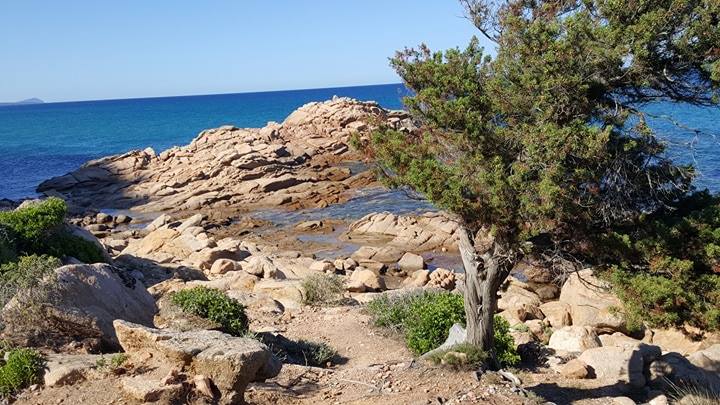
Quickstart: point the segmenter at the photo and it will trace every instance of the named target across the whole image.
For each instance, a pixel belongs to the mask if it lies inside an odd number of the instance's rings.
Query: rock
[[[348,292],[357,293],[362,293],[366,292],[367,288],[363,281],[359,280],[348,280],[345,287]]]
[[[114,222],[117,224],[127,224],[131,222],[132,220],[132,218],[128,216],[123,214],[120,214],[115,217]]]
[[[103,244],[93,234],[82,228],[74,225],[64,224],[65,230],[74,236],[78,237],[87,241],[99,248],[103,256],[103,259],[107,262],[112,262],[112,259],[107,252],[107,250]]]
[[[644,373],[645,367],[660,356],[660,347],[642,344],[637,347],[598,347],[589,349],[583,352],[577,359],[588,365],[591,371],[596,378],[629,385],[634,388],[642,388],[646,383],[646,379]]]
[[[409,252],[404,254],[400,260],[399,259],[398,265],[401,270],[409,271],[420,270],[425,268],[425,264],[424,259],[420,256]]]
[[[576,359],[573,359],[568,362],[560,366],[558,370],[564,377],[575,379],[583,379],[588,377],[589,373],[588,366],[580,360]]]
[[[660,394],[651,399],[648,403],[648,405],[669,405],[669,401],[666,395]]]
[[[649,369],[651,380],[651,384],[656,387],[664,389],[675,387],[702,387],[704,391],[720,395],[720,374],[718,374],[720,345],[716,345],[708,349],[694,354],[687,358],[678,353],[667,353],[655,361],[651,363]]]
[[[511,282],[507,290],[501,293],[501,297],[498,301],[498,308],[499,310],[512,312],[513,316],[522,321],[529,319],[543,319],[544,315],[539,308],[542,302],[537,294],[522,287],[516,283]]]
[[[618,397],[612,398],[612,405],[636,405],[635,401],[628,397]]]
[[[378,292],[383,291],[387,289],[385,283],[384,278],[376,274],[372,271],[367,269],[359,268],[354,271],[350,277],[350,282],[359,282],[364,285],[366,290]]]
[[[622,332],[626,331],[625,322],[620,316],[613,312],[612,308],[621,308],[621,303],[618,298],[611,294],[609,284],[600,280],[593,275],[591,269],[586,269],[570,275],[562,288],[559,301],[569,306],[573,326],[590,326],[600,331],[614,332],[618,331]]]
[[[333,262],[327,261],[316,261],[310,266],[310,270],[315,271],[329,273],[331,273],[335,271],[335,266]]]
[[[439,268],[431,272],[429,281],[426,286],[437,288],[441,288],[450,291],[454,289],[456,284],[456,277],[454,272],[450,270]]]
[[[215,394],[213,391],[213,385],[211,381],[207,376],[201,375],[196,375],[193,379],[193,383],[197,391],[203,396],[210,398],[214,398]]]
[[[281,280],[263,279],[256,283],[253,289],[253,292],[266,294],[275,300],[281,303],[284,308],[290,308],[295,309],[300,307],[303,300],[303,294],[300,286],[301,280]]]
[[[217,259],[212,265],[210,269],[210,274],[224,274],[228,272],[238,270],[238,266],[239,267],[235,261],[228,259]],[[239,269],[242,270],[242,268]]]
[[[313,221],[305,221],[297,224],[295,227],[298,231],[311,231],[323,228],[324,225],[322,221],[315,220]]]
[[[459,324],[453,324],[448,333],[448,337],[443,344],[436,348],[422,355],[421,358],[426,359],[430,358],[433,354],[451,349],[452,347],[462,343],[466,341],[467,335],[466,329]]]
[[[101,213],[96,214],[95,221],[99,224],[103,224],[112,223],[114,218],[110,215],[101,212]]]
[[[252,275],[265,278],[273,278],[277,273],[277,268],[274,264],[269,258],[263,256],[256,255],[248,257],[241,265],[243,270]]]
[[[241,402],[247,383],[273,377],[280,371],[281,363],[272,354],[265,345],[251,338],[234,337],[217,331],[200,330],[184,332],[174,332],[150,328],[128,322],[117,320],[114,324],[119,341],[126,353],[133,359],[147,359],[148,354],[155,361],[175,367],[186,368],[196,375],[204,375],[211,379],[220,392],[224,403]]]
[[[600,347],[601,342],[597,335],[591,327],[571,326],[566,326],[553,332],[549,340],[548,347],[558,351],[574,353],[583,352],[588,349]]]
[[[390,246],[382,246],[384,247],[377,248],[371,258],[372,260],[384,263],[395,263],[399,261],[404,256],[405,252],[401,250],[396,247]]]
[[[182,384],[163,385],[159,380],[148,379],[145,375],[136,375],[138,376],[124,377],[122,380],[122,390],[129,396],[134,399],[145,403],[152,402],[173,403],[180,399],[184,389]]]
[[[60,344],[65,341],[97,339],[110,347],[118,347],[118,342],[112,322],[117,319],[127,320],[151,326],[156,309],[155,302],[142,283],[124,271],[107,264],[94,264],[92,265],[71,265],[63,266],[55,270],[56,282],[51,285],[53,299],[44,309],[43,318],[33,325],[25,325],[22,317],[15,317],[17,301],[13,300],[3,309],[3,316],[7,324],[5,332],[8,336],[17,335],[26,335],[28,327],[39,329],[44,336],[52,336],[55,343]]]
[[[665,351],[677,352],[681,354],[686,355],[693,353],[701,349],[703,342],[702,340],[693,340],[679,329],[669,329],[665,330],[652,330],[652,344],[659,346]]]
[[[412,251],[424,251],[445,248],[455,250],[457,245],[458,224],[441,213],[429,213],[419,216],[399,216],[386,212],[370,214],[351,224],[348,230],[348,234],[351,238],[358,237],[369,237],[392,238],[389,245]]]
[[[43,378],[45,387],[53,387],[65,385],[71,385],[85,379],[88,372],[96,367],[97,363],[104,356],[100,355],[82,354],[77,355],[69,354],[51,354],[46,357],[45,372]]]
[[[145,227],[145,231],[151,232],[156,230],[162,227],[171,222],[172,222],[172,218],[168,215],[166,214],[162,214],[156,218],[149,224]]]
[[[183,233],[187,230],[191,228],[199,226],[202,222],[205,217],[201,214],[196,214],[184,220],[175,230],[179,233]]]
[[[572,322],[570,312],[570,306],[566,303],[558,301],[551,301],[540,305],[539,307],[545,318],[553,328],[558,329],[567,326],[572,325]]]
[[[414,272],[402,282],[402,288],[412,288],[423,287],[429,282],[430,278],[430,270],[418,270]]]

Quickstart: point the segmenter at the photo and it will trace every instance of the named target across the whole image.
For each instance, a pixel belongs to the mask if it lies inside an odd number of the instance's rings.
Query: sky
[[[388,59],[397,50],[424,42],[434,49],[464,47],[477,32],[465,17],[457,0],[129,0],[118,1],[97,0],[0,0],[0,101],[14,101],[35,97],[48,101],[86,100],[245,92],[330,87],[400,82],[399,78],[389,66]]]

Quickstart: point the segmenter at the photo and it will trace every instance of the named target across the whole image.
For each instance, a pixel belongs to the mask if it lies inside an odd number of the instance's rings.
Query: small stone
[[[587,365],[581,361],[577,359],[572,359],[567,363],[559,366],[559,372],[564,376],[570,378],[579,379],[583,379],[588,377],[589,371]]]

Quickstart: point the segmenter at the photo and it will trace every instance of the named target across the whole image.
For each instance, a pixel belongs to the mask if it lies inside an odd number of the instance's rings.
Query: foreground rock
[[[220,398],[213,398],[223,403],[242,403],[244,390],[250,382],[273,377],[279,373],[282,364],[272,354],[265,345],[253,339],[234,337],[218,331],[200,330],[181,332],[169,331],[150,328],[124,321],[118,320],[114,325],[120,344],[129,356],[137,363],[146,363],[150,367],[164,368],[171,372],[175,369],[197,376],[203,376],[197,380],[207,381]],[[125,383],[128,391],[135,390],[140,393],[145,393],[154,386],[153,381],[133,378]]]
[[[55,345],[71,342],[83,342],[90,349],[98,349],[103,347],[118,348],[118,342],[113,325],[114,320],[120,319],[151,326],[156,309],[155,301],[140,282],[123,270],[107,264],[94,264],[92,265],[70,265],[61,267],[55,270],[56,279],[50,286],[49,301],[41,305],[41,315],[29,320],[22,316],[28,308],[18,308],[18,300],[14,299],[3,309],[3,318],[8,325],[4,333],[7,338],[26,339],[35,337],[50,341]]]
[[[360,102],[345,98],[337,98],[327,102],[307,104],[290,115],[283,124],[271,123],[261,129],[244,129],[228,126],[203,131],[187,146],[169,149],[158,155],[151,149],[112,156],[89,162],[74,172],[45,181],[38,187],[38,191],[50,195],[61,195],[79,207],[132,208],[139,211],[154,212],[173,210],[192,210],[211,207],[264,206],[290,205],[313,207],[322,207],[343,199],[342,194],[352,186],[367,184],[370,180],[368,175],[352,176],[349,169],[330,166],[327,162],[349,154],[348,140],[352,134],[369,130],[372,123],[379,121],[400,128],[405,117],[404,113],[392,113],[371,102]]]

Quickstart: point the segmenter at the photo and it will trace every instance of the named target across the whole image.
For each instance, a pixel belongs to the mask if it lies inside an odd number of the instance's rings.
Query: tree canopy
[[[666,146],[654,133],[641,109],[644,103],[666,100],[702,105],[716,105],[720,97],[720,2],[716,0],[510,0],[506,1],[462,0],[469,17],[482,34],[496,43],[496,56],[486,55],[475,37],[466,48],[433,53],[427,46],[400,51],[390,62],[414,94],[404,100],[419,129],[404,132],[386,128],[361,141],[366,151],[377,160],[390,185],[409,187],[460,219],[473,239],[476,259],[485,252],[486,256],[477,262],[486,268],[492,262],[504,262],[488,289],[496,291],[512,265],[525,254],[550,251],[590,261],[615,227],[631,226],[648,214],[673,211],[693,189],[694,167],[675,163],[667,157]],[[492,237],[484,243],[477,235],[481,229]],[[477,288],[489,278],[483,273]]]

